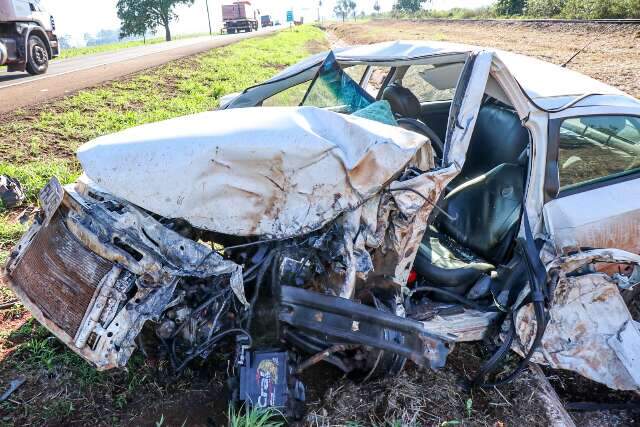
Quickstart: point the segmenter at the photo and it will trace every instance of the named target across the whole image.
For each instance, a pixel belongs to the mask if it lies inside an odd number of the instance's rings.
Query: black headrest
[[[421,106],[417,97],[408,89],[401,86],[393,85],[389,85],[383,92],[382,99],[388,101],[393,112],[399,116],[417,119],[420,118]]]

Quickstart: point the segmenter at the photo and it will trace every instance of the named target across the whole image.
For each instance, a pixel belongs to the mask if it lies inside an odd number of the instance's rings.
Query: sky
[[[55,18],[59,35],[69,34],[79,39],[86,33],[94,34],[103,29],[117,29],[119,25],[115,6],[118,0],[41,0],[42,6],[52,14]],[[286,10],[293,10],[295,17],[304,16],[307,21],[317,19],[318,11],[318,0],[253,0],[254,6],[264,14],[271,14],[274,20],[286,21]],[[180,6],[176,10],[180,19],[171,26],[173,34],[199,33],[208,31],[208,25],[205,0],[195,0],[194,6],[188,7]],[[455,7],[477,7],[490,4],[493,0],[433,0],[433,7],[440,9],[447,9]],[[221,3],[230,4],[233,0],[208,0],[212,23],[214,30],[221,28]],[[321,12],[324,18],[332,18],[332,10],[336,0],[324,0]],[[368,13],[372,11],[375,0],[356,0],[359,11],[363,10]],[[379,0],[383,12],[390,10],[395,0]]]

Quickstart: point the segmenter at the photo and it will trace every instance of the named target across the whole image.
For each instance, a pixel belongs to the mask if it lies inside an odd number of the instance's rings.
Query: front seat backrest
[[[416,119],[420,119],[421,113],[421,106],[418,99],[409,89],[396,85],[390,85],[384,89],[382,99],[388,101],[392,110],[396,115]]]
[[[450,219],[443,215],[439,216],[438,230],[447,234],[464,247],[468,248],[481,257],[497,265],[503,262],[518,229],[523,204],[526,166],[514,164],[502,164],[484,174],[457,187],[446,196],[442,203],[442,207],[454,220]]]
[[[460,174],[451,185],[451,189],[469,180],[477,177],[504,163],[517,164],[519,156],[523,153],[529,142],[529,132],[521,123],[520,119],[514,111],[494,104],[485,104],[480,109],[464,164]]]

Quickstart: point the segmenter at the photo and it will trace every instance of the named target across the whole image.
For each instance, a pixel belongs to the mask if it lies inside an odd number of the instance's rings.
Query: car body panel
[[[544,209],[546,226],[559,253],[566,254],[584,248],[609,248],[613,247],[635,253],[640,253],[640,203],[640,177],[564,196],[551,201],[545,205]]]
[[[168,218],[183,218],[198,227],[211,231],[241,236],[257,235],[266,238],[287,238],[316,230],[345,211],[353,210],[375,195],[411,160],[427,141],[425,137],[400,128],[312,107],[220,110],[146,125],[103,137],[82,146],[77,153],[86,175],[98,185],[114,195]]]
[[[637,364],[640,359],[640,324],[633,319],[619,291],[619,284],[611,277],[603,273],[574,274],[576,271],[594,262],[640,265],[640,256],[626,251],[611,249],[595,249],[569,256],[557,258],[547,264],[547,269],[557,275],[558,279],[554,289],[553,304],[549,311],[550,320],[547,326],[542,344],[534,354],[533,361],[557,368],[572,370],[615,389],[624,390],[639,390],[640,386]],[[516,324],[520,342],[513,347],[519,354],[525,354],[532,342],[535,332],[535,317],[530,304],[518,312]]]

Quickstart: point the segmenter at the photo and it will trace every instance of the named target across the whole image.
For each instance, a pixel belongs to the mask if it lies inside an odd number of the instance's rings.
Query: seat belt
[[[528,216],[525,209],[523,216],[525,238],[518,239],[518,243],[523,255],[523,260],[526,264],[529,281],[529,294],[516,306],[510,307],[506,319],[509,323],[509,329],[503,342],[493,356],[482,365],[475,377],[468,381],[469,387],[478,386],[484,388],[493,387],[513,381],[527,366],[533,354],[541,343],[548,320],[548,316],[545,310],[546,304],[549,300],[548,289],[546,285],[547,277],[547,271],[539,256],[540,251],[535,244]],[[516,326],[515,321],[518,311],[529,303],[533,304],[536,321],[536,335],[529,350],[514,370],[507,376],[495,382],[490,383],[485,381],[486,377],[491,373],[495,371],[510,349],[516,334]],[[510,298],[518,295],[525,286],[525,281]]]

